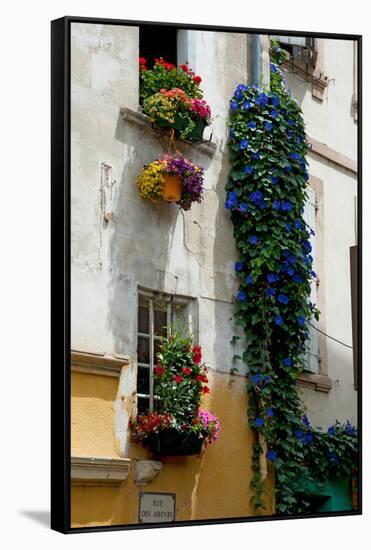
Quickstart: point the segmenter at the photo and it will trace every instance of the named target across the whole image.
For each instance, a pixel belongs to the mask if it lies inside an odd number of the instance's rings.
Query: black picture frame
[[[70,392],[70,304],[71,296],[70,279],[71,271],[70,258],[71,242],[70,219],[70,158],[71,154],[70,131],[70,70],[71,66],[70,29],[72,23],[142,26],[153,24],[187,29],[256,34],[295,35],[356,41],[358,45],[358,153],[358,219],[357,314],[358,326],[356,348],[357,366],[359,450],[359,509],[347,512],[328,512],[325,516],[362,515],[362,36],[354,34],[316,33],[305,31],[291,31],[276,29],[260,29],[244,27],[215,26],[158,22],[67,16],[51,21],[51,228],[51,444],[51,528],[62,533],[73,533],[197,525],[259,521],[273,521],[283,519],[304,519],[324,516],[320,514],[292,515],[287,517],[263,516],[232,518],[217,520],[176,521],[169,523],[123,525],[71,528],[70,489]]]

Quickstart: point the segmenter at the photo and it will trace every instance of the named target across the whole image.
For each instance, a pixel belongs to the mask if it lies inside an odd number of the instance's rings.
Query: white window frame
[[[173,305],[183,306],[187,317],[187,328],[193,336],[193,343],[197,345],[198,337],[198,333],[196,305],[196,301],[194,298],[141,288],[138,288],[138,305],[137,310],[139,311],[140,304],[144,301],[148,302],[149,316],[149,334],[144,333],[137,331],[137,341],[141,338],[149,339],[149,364],[137,361],[137,369],[141,368],[149,368],[149,394],[137,393],[137,398],[148,399],[149,403],[149,412],[153,412],[154,404],[156,397],[154,394],[154,368],[156,364],[154,353],[155,342],[160,341],[161,336],[155,335],[154,328],[154,317],[155,303],[166,304],[167,322],[167,336],[170,336],[173,309]],[[137,370],[137,381],[139,371]]]
[[[309,337],[306,343],[306,347],[307,351],[306,356],[306,364],[305,371],[315,374],[320,374],[320,361],[318,335],[316,328],[317,322],[313,314],[309,326]],[[304,220],[309,229],[313,229],[316,235],[316,215],[317,209],[316,194],[313,188],[307,187],[308,198],[304,207]],[[311,234],[309,240],[312,247],[312,251],[311,254],[313,258],[312,270],[317,274],[316,245],[316,236]],[[318,281],[317,278],[311,280],[311,289],[310,300],[313,304],[317,304],[317,291]]]

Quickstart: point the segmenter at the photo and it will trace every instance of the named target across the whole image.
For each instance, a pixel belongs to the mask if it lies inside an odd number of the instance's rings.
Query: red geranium
[[[159,363],[158,363],[155,368],[154,371],[157,376],[163,376],[163,375],[165,371],[164,367]]]
[[[202,80],[200,76],[197,75],[193,77],[193,81],[197,84],[199,84],[201,81]]]
[[[181,383],[183,379],[180,375],[176,375],[175,377],[175,381],[179,384]]]
[[[186,375],[190,375],[192,371],[191,368],[187,367],[186,366],[183,370],[183,373]]]
[[[200,364],[202,360],[202,355],[201,346],[194,346],[193,351],[193,360],[195,364]]]
[[[208,379],[206,375],[204,374],[199,374],[197,377],[197,381],[202,382],[208,383]]]
[[[205,393],[210,393],[210,391],[209,387],[205,386],[203,386],[202,389],[202,393],[207,394]]]
[[[189,70],[189,68],[187,64],[186,64],[184,64],[180,66],[182,70],[186,72],[187,74]]]

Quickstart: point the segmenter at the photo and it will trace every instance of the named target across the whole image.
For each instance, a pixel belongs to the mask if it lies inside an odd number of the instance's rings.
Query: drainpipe
[[[261,49],[260,34],[253,34],[252,37],[252,78],[253,84],[259,88],[261,83]]]

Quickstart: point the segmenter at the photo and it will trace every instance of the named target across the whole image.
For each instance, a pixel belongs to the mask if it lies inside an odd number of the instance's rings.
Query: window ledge
[[[128,478],[131,460],[127,458],[88,457],[71,456],[71,481],[72,485],[109,486],[121,486]]]
[[[158,132],[163,134],[168,132],[162,130],[153,128],[148,116],[138,111],[136,111],[127,107],[120,108],[120,113],[122,120],[129,124],[133,125],[145,130],[148,130],[152,132]],[[193,143],[186,140],[178,139],[175,141],[196,147],[200,151],[211,158],[214,156],[217,147],[216,143],[210,140],[204,140],[200,142],[195,142]]]
[[[303,372],[299,374],[297,381],[300,385],[314,390],[322,392],[327,393],[331,390],[332,386],[332,380],[326,375],[309,373],[307,372]]]
[[[71,350],[71,370],[77,372],[81,372],[89,374],[95,374],[114,377],[120,377],[121,371],[122,368],[127,366],[130,364],[130,360],[129,356],[123,355],[118,355],[112,356],[104,354],[100,354],[90,353],[73,350]]]

